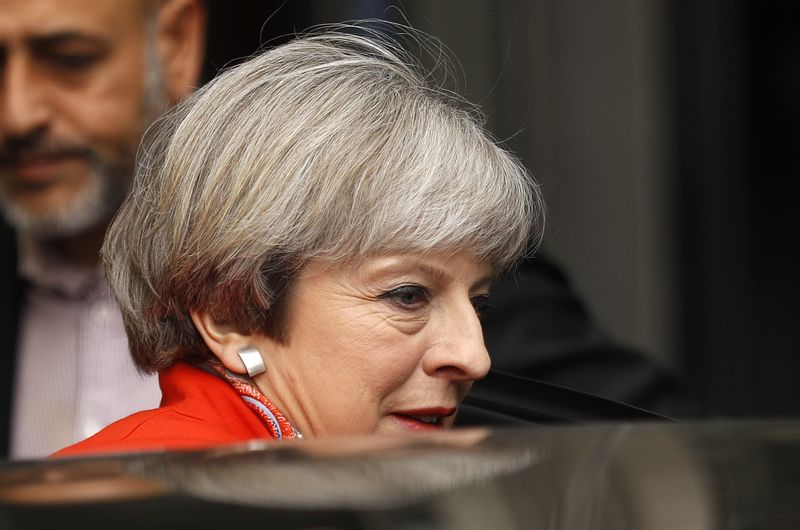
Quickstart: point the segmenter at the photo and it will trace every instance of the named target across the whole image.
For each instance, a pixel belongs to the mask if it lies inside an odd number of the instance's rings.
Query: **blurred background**
[[[315,24],[365,18],[380,18],[407,23],[440,39],[460,61],[459,91],[486,111],[489,129],[523,160],[543,188],[549,211],[544,251],[564,269],[600,324],[621,343],[636,348],[680,374],[705,410],[714,417],[793,416],[800,412],[800,258],[796,198],[789,183],[800,167],[795,151],[800,120],[800,36],[793,3],[746,2],[742,0],[478,0],[330,1],[208,0],[210,41],[205,80],[226,65]]]

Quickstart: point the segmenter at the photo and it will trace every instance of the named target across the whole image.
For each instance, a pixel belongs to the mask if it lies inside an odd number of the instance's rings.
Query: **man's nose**
[[[7,57],[0,71],[0,137],[7,139],[24,138],[41,131],[47,124],[49,112],[49,106],[45,96],[45,89],[37,79],[30,65],[24,58],[17,58]]]
[[[482,329],[478,316],[469,300],[443,311],[439,327],[436,331],[438,335],[435,345],[423,361],[423,367],[428,375],[446,377],[452,380],[474,381],[485,377],[489,370],[491,363],[489,355],[484,344]]]

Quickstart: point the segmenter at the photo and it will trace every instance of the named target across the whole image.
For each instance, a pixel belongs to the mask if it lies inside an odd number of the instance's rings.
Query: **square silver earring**
[[[249,346],[239,351],[238,354],[248,374],[248,376],[253,377],[266,371],[265,365],[260,351],[254,347]]]

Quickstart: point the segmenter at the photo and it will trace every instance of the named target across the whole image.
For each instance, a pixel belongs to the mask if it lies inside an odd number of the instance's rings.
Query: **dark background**
[[[663,53],[658,84],[666,125],[659,126],[659,150],[665,154],[669,192],[663,197],[670,237],[662,243],[669,253],[665,269],[673,303],[663,305],[668,333],[667,361],[683,376],[706,411],[713,416],[793,416],[800,413],[800,303],[797,197],[793,184],[799,167],[797,148],[800,113],[800,33],[793,3],[708,0],[659,2],[658,30],[659,48]],[[209,0],[209,44],[205,80],[224,66],[268,44],[275,44],[313,24],[365,17],[401,18],[398,10],[385,10],[386,2],[236,1]],[[507,32],[520,25],[514,14],[530,9],[522,2],[474,2],[464,2],[444,17],[447,31],[456,34],[463,17],[481,18],[489,30],[482,36],[488,49],[508,46]],[[537,158],[511,130],[501,130],[519,109],[495,104],[488,123],[533,168]],[[427,12],[415,1],[400,6],[413,26],[425,26]],[[503,83],[528,84],[513,73],[483,80],[503,94]],[[558,3],[538,1],[542,13],[554,12]],[[592,307],[600,320],[604,319],[602,300]],[[547,235],[557,248],[559,233]],[[459,57],[469,70],[470,57]],[[567,272],[571,272],[569,260],[563,260]],[[535,90],[535,81],[525,88]],[[602,98],[593,103],[602,108]]]
[[[797,201],[794,182],[800,168],[797,158],[800,82],[800,35],[796,10],[790,3],[731,2],[724,10],[709,9],[704,3],[681,2],[675,13],[674,33],[677,81],[674,88],[679,120],[674,140],[683,215],[681,226],[682,358],[688,378],[714,410],[735,414],[796,415],[800,409],[800,298]]]

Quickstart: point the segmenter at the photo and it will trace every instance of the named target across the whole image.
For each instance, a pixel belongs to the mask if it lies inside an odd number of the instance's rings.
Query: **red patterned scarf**
[[[302,435],[285,417],[260,391],[250,378],[236,374],[228,370],[218,363],[206,362],[204,368],[208,371],[224,379],[240,396],[251,410],[253,410],[268,430],[273,438],[277,440],[286,439],[303,439]]]

